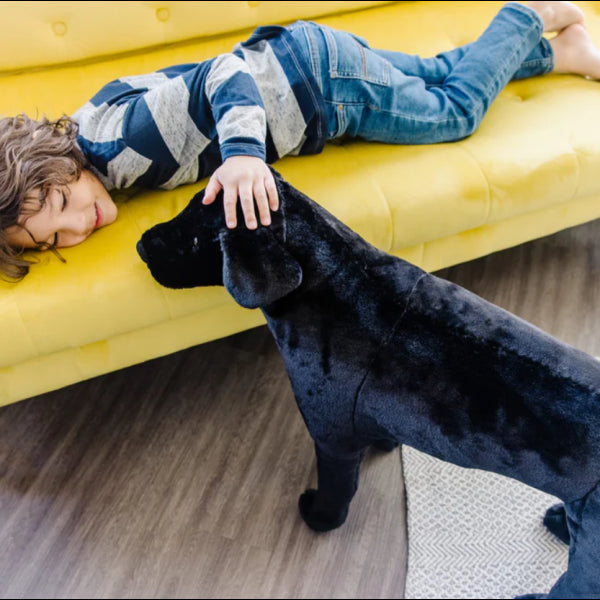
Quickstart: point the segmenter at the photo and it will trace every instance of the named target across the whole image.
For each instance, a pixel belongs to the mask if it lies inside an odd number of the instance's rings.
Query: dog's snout
[[[144,263],[148,264],[148,258],[142,242],[143,241],[139,240],[136,246],[137,252],[140,257]]]

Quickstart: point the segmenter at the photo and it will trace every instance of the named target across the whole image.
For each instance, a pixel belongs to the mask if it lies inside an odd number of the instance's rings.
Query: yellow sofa
[[[600,216],[600,84],[572,76],[551,76],[510,84],[493,106],[476,135],[458,143],[424,147],[395,147],[357,142],[328,146],[320,156],[285,159],[276,165],[284,176],[380,248],[431,270],[472,259]],[[290,22],[299,18],[315,20],[365,36],[375,46],[429,56],[475,39],[503,3],[499,2],[329,2],[295,1],[173,2],[169,1],[95,2],[40,1],[34,2],[0,2],[4,32],[0,38],[0,114],[58,115],[73,112],[107,81],[123,75],[145,73],[170,64],[202,60],[227,51],[259,24]],[[66,265],[46,253],[21,284],[0,283],[0,404],[5,404],[261,324],[262,314],[237,307],[222,288],[178,291],[159,288],[136,255],[135,244],[141,233],[153,224],[172,218],[206,182],[167,192],[120,193],[115,196],[121,207],[117,223],[94,234],[84,245],[63,251]],[[586,12],[591,35],[600,43],[600,2],[577,2]]]

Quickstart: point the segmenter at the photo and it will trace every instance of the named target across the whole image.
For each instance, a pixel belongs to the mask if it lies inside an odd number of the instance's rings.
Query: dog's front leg
[[[348,512],[349,505],[358,487],[359,471],[361,461],[364,455],[364,450],[353,454],[334,457],[320,449],[318,444],[315,444],[317,458],[318,490],[310,489],[305,491],[299,498],[299,507],[301,515],[304,520],[311,529],[321,532],[332,530],[340,526],[345,522]]]

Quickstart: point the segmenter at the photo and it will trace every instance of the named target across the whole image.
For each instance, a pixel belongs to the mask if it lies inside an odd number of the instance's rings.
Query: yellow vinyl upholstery
[[[458,143],[411,147],[355,142],[327,146],[320,156],[286,158],[274,166],[293,184],[327,208],[377,247],[431,270],[465,261],[600,217],[600,84],[575,76],[551,75],[508,84],[474,135]],[[31,116],[69,114],[88,100],[103,84],[116,77],[147,72],[176,63],[199,61],[229,50],[260,24],[287,23],[299,18],[316,20],[366,37],[372,46],[430,56],[477,38],[503,2],[122,2],[38,2],[0,2],[4,25],[0,43],[0,113],[4,116],[25,112]],[[41,253],[30,274],[19,284],[0,283],[0,404],[6,404],[261,324],[261,312],[239,308],[222,288],[175,291],[158,286],[136,254],[135,244],[147,227],[172,218],[207,181],[169,191],[115,193],[120,215],[116,223],[95,233],[83,245],[61,251],[68,263],[60,263],[49,253]],[[600,44],[600,2],[576,2],[585,10],[591,35]]]

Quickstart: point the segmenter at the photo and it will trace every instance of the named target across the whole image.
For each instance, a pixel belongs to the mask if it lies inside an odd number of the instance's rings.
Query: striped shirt
[[[169,189],[207,177],[228,157],[238,155],[256,156],[270,163],[288,154],[312,154],[320,152],[326,139],[325,109],[323,99],[306,59],[290,33],[281,26],[259,27],[247,41],[237,45],[233,52],[199,63],[177,65],[144,75],[122,77],[109,83],[72,116],[79,125],[78,143],[108,190],[134,186]]]

